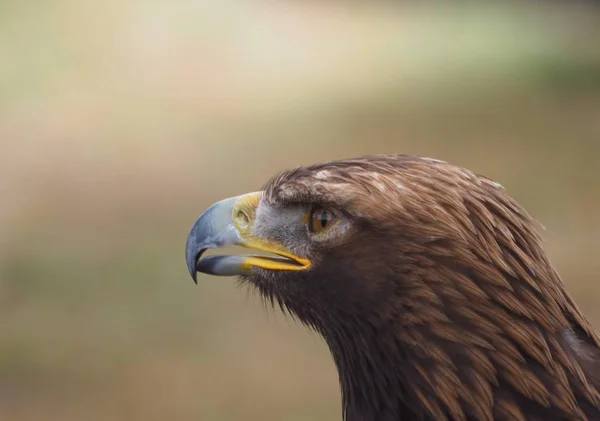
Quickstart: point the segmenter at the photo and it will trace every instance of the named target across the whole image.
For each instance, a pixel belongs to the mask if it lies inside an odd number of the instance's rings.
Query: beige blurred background
[[[200,276],[197,287],[187,275],[183,248],[190,225],[206,206],[224,197],[258,189],[271,175],[287,167],[370,153],[415,153],[447,160],[499,180],[544,226],[548,252],[574,296],[591,320],[600,327],[599,251],[600,247],[600,10],[570,2],[470,6],[441,3],[423,6],[310,2],[172,0],[40,1],[6,0],[0,3],[0,415],[1,421],[142,420],[341,420],[337,373],[320,338],[265,306],[253,291],[238,288],[233,279]]]

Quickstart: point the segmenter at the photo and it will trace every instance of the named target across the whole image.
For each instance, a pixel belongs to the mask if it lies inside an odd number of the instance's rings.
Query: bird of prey
[[[194,281],[198,272],[237,277],[258,289],[266,299],[322,335],[329,348],[338,371],[343,403],[343,418],[347,421],[533,421],[600,420],[600,338],[572,299],[544,250],[533,220],[500,184],[470,171],[438,160],[406,155],[377,155],[318,164],[284,171],[267,182],[262,191],[226,199],[211,206],[194,222],[187,240],[186,261]],[[205,250],[236,245],[264,252],[257,255],[204,255]]]

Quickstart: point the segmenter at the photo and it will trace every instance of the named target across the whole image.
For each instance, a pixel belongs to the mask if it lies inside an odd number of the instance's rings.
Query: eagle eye
[[[328,209],[321,207],[314,207],[310,212],[308,220],[308,229],[311,233],[316,234],[320,233],[324,231],[332,225],[336,218],[336,215]]]

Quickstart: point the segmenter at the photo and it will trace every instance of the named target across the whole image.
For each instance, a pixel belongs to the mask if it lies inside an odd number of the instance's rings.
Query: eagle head
[[[261,191],[219,201],[208,209],[196,220],[187,239],[186,256],[189,272],[196,281],[196,272],[237,277],[257,288],[266,299],[322,334],[329,347],[339,372],[346,420],[353,421],[390,420],[535,420],[600,419],[595,360],[599,338],[573,302],[545,254],[531,218],[498,183],[442,161],[405,155],[384,155],[330,162],[284,171],[268,181]],[[205,250],[236,245],[260,252],[248,255],[204,255]]]

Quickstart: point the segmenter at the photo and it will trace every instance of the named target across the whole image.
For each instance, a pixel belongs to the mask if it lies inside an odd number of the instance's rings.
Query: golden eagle
[[[337,366],[341,388],[345,421],[411,421],[415,420],[488,421],[600,420],[600,339],[573,301],[543,249],[531,217],[496,182],[465,169],[437,160],[405,155],[386,155],[336,161],[284,171],[270,180],[261,191],[224,200],[208,208],[193,225],[187,241],[186,261],[194,281],[197,271],[216,275],[237,276],[258,289],[266,299],[323,335]],[[204,250],[235,245],[268,252],[268,256],[202,255]]]

